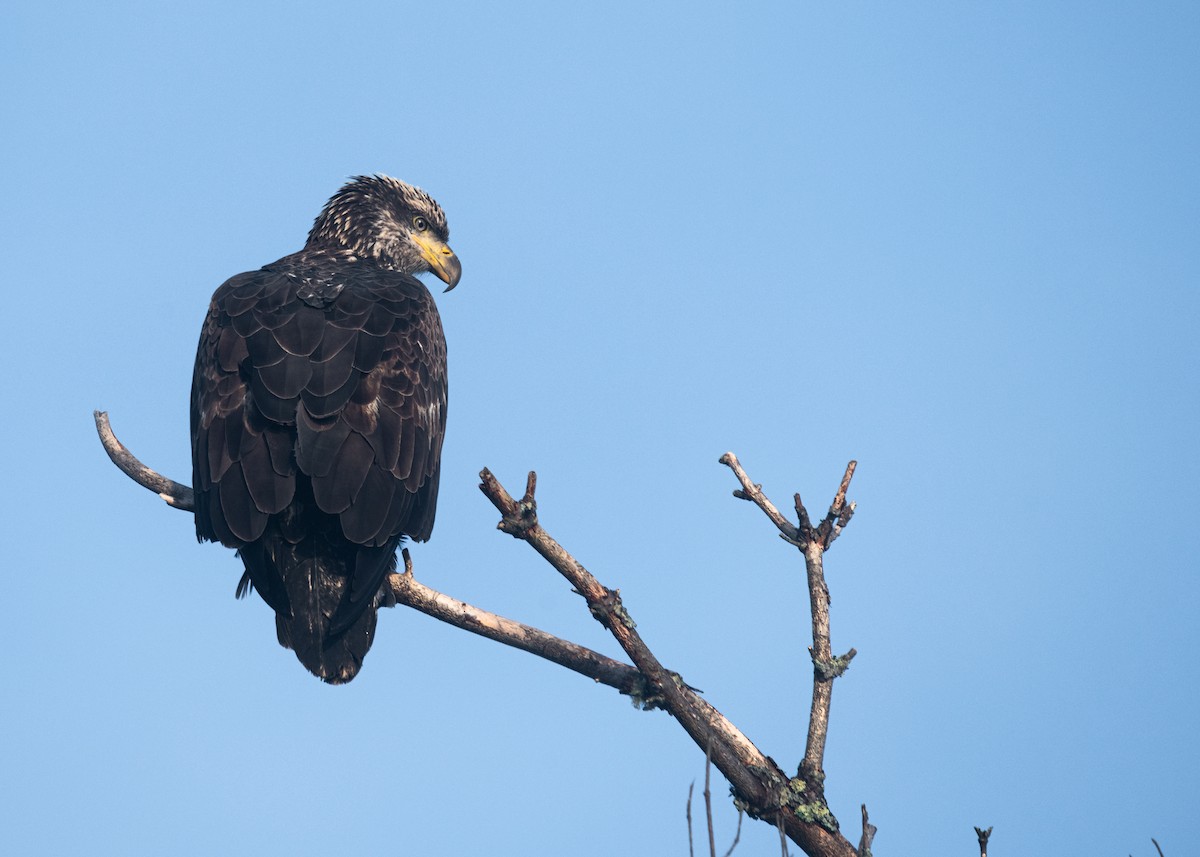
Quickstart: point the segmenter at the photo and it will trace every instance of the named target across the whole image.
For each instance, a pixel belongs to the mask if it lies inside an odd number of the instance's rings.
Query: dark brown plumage
[[[397,548],[406,536],[420,542],[429,538],[434,522],[447,401],[446,348],[439,316],[430,293],[412,274],[429,270],[454,288],[462,270],[447,244],[448,231],[443,210],[423,191],[386,176],[356,177],[330,199],[315,222],[304,249],[258,270],[232,277],[215,292],[200,337],[190,398],[197,538],[236,548],[246,569],[236,593],[241,597],[252,588],[276,611],[277,637],[312,673],[333,684],[353,679],[373,641],[378,606],[388,598],[383,579],[395,568]]]

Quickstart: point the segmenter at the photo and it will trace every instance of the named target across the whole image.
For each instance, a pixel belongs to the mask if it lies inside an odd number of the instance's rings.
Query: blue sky
[[[716,461],[731,449],[781,507],[796,490],[822,510],[852,457],[859,514],[828,556],[835,650],[860,653],[836,688],[826,764],[830,805],[854,838],[859,803],[870,806],[879,854],[972,854],[975,825],[995,825],[991,854],[1151,854],[1154,835],[1170,857],[1190,848],[1200,760],[1195,539],[1200,508],[1200,110],[1200,14],[1188,3],[636,4],[162,4],[117,2],[14,8],[0,36],[4,107],[2,236],[6,269],[7,619],[0,634],[8,658],[0,778],[4,850],[19,854],[686,853],[684,798],[704,759],[674,723],[574,674],[404,610],[386,611],[364,673],[348,688],[323,687],[277,644],[266,605],[233,600],[239,565],[230,551],[195,542],[190,520],[116,473],[93,438],[91,409],[109,409],[119,436],[152,468],[188,481],[187,396],[196,338],[209,295],[225,278],[297,250],[322,203],[350,175],[382,171],[426,187],[446,208],[465,276],[440,303],[450,345],[451,401],[437,530],[414,554],[420,579],[461,599],[617,655],[578,597],[526,547],[495,531],[496,513],[474,487],[485,465],[514,491],[537,469],[542,524],[609,586],[618,587],[649,645],[787,770],[802,756],[809,687],[802,565]],[[774,829],[750,823],[737,854],[777,854]],[[731,838],[735,812],[719,801],[718,839]]]

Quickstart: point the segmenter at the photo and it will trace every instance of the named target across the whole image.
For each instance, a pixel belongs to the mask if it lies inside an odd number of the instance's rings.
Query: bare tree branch
[[[112,431],[107,412],[96,410],[94,416],[97,432],[106,451],[113,463],[134,481],[156,493],[171,506],[187,511],[194,511],[194,495],[190,487],[173,481],[162,476],[144,465],[119,442]]]
[[[404,550],[405,573],[390,575],[387,581],[397,602],[444,622],[495,641],[539,656],[614,688],[633,699],[642,708],[655,708],[646,691],[646,682],[636,669],[585,647],[560,638],[541,630],[486,611],[432,589],[416,580],[412,573],[411,556]],[[113,462],[135,482],[156,493],[174,508],[193,512],[194,500],[192,488],[164,477],[141,463],[116,438],[105,412],[95,411],[95,421],[101,441]]]
[[[411,559],[404,548],[405,573],[389,575],[387,581],[397,602],[451,625],[549,660],[630,696],[639,707],[654,708],[647,700],[646,682],[635,668],[575,643],[563,639],[536,628],[481,609],[433,589],[419,582],[412,574]]]
[[[680,723],[697,745],[710,753],[713,762],[731,784],[737,801],[753,817],[783,824],[786,834],[810,855],[855,855],[854,846],[839,833],[836,820],[825,803],[821,782],[787,778],[771,758],[764,756],[745,735],[683,682],[680,676],[665,669],[642,639],[618,592],[604,586],[541,527],[537,515],[535,473],[530,472],[522,499],[513,499],[488,469],[481,472],[481,490],[502,515],[498,529],[524,541],[556,569],[585,600],[591,613],[617,640],[657,695],[656,700]],[[743,484],[769,516],[773,508],[757,488],[746,480]],[[829,669],[840,674],[851,655],[844,658],[841,667]]]
[[[977,835],[980,852],[980,857],[987,857],[987,848],[989,839],[992,832],[993,828],[989,827],[986,831],[978,827],[974,827],[975,831]]]
[[[861,808],[862,818],[862,834],[857,852],[859,857],[871,857],[871,846],[877,829],[874,825],[870,824],[866,805],[862,804]]]
[[[695,782],[694,779],[689,786],[686,808],[686,816],[688,832],[689,857],[694,857],[694,845],[692,821],[692,813],[691,808]]]
[[[817,804],[813,812],[828,812],[823,793],[823,756],[827,737],[833,680],[845,672],[856,653],[852,647],[845,655],[834,657],[831,649],[829,608],[830,598],[823,570],[823,555],[853,515],[855,503],[846,504],[846,495],[856,467],[856,461],[849,462],[834,499],[824,519],[815,528],[799,494],[793,495],[798,525],[786,521],[762,491],[761,486],[754,484],[732,452],[726,452],[719,461],[731,468],[743,487],[734,496],[754,502],[779,529],[782,537],[804,553],[811,611],[813,644],[809,649],[814,667],[813,693],[804,758],[800,767],[800,776]]]
[[[537,474],[529,473],[524,496],[518,501],[485,469],[480,488],[502,514],[498,528],[524,541],[564,576],[585,600],[593,616],[607,628],[633,661],[632,667],[532,627],[484,611],[420,584],[412,574],[411,558],[405,553],[405,573],[391,575],[387,581],[397,601],[455,626],[543,657],[626,693],[643,709],[664,708],[681,724],[698,746],[704,748],[731,785],[738,806],[753,817],[780,825],[781,832],[814,857],[852,857],[857,851],[838,831],[837,823],[825,804],[821,782],[790,779],[739,730],[675,673],[665,669],[641,638],[617,591],[604,587],[538,524],[535,496]],[[195,505],[190,487],[168,480],[142,464],[117,441],[104,412],[95,412],[97,431],[112,461],[134,481],[155,492],[174,507],[191,511]],[[792,543],[820,541],[819,556],[849,519],[849,513],[837,499],[821,528],[781,528],[781,534]],[[854,652],[836,660],[814,647],[814,666],[829,681],[843,670]],[[783,520],[758,487],[743,483],[772,520]]]
[[[711,757],[709,751],[706,749],[704,793],[709,844],[710,857],[716,857],[715,834],[713,818],[711,793],[710,786],[711,764]]]
[[[709,777],[711,769],[711,757],[706,753],[705,799],[708,816],[708,826],[711,854],[715,857],[715,832],[712,818],[711,801],[709,786]],[[689,786],[686,813],[689,842],[689,857],[694,857],[694,850],[691,805],[695,782],[694,779]],[[734,837],[723,857],[731,857],[740,841],[740,834],[745,813],[739,806],[737,816],[737,823]]]
[[[754,502],[760,508],[777,527],[784,538],[793,543],[799,540],[800,536],[798,528],[787,520],[770,501],[761,490],[761,484],[753,484],[732,452],[727,452],[719,458],[719,463],[725,464],[731,468],[741,484],[743,489],[733,491],[733,497]]]
[[[486,468],[481,474],[481,489],[503,515],[498,528],[528,543],[568,580],[574,590],[584,598],[593,616],[610,631],[649,683],[661,706],[677,718],[701,749],[710,746],[713,760],[726,776],[730,776],[724,767],[773,766],[766,757],[735,727],[688,688],[679,676],[664,669],[637,633],[635,623],[622,603],[619,591],[606,588],[539,525],[537,518],[535,497],[536,474],[529,473],[525,494],[520,501],[514,499]],[[744,777],[742,785],[732,778],[733,785],[747,790],[756,803],[764,797],[761,784],[755,777]]]

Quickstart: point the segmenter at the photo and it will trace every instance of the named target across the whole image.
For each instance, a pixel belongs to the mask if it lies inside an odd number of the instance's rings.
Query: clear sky
[[[782,507],[796,490],[822,511],[852,457],[859,514],[828,556],[835,650],[860,653],[836,688],[826,764],[830,805],[856,840],[859,803],[870,806],[878,854],[974,854],[974,825],[995,825],[991,855],[1152,855],[1152,835],[1171,857],[1193,852],[1200,757],[1197,653],[1200,378],[1200,16],[1194,3],[253,3],[165,4],[117,2],[13,7],[2,30],[4,335],[5,681],[0,749],[0,850],[13,854],[687,854],[683,802],[704,758],[671,720],[562,669],[402,609],[385,612],[363,674],[344,689],[320,685],[277,643],[268,607],[232,597],[240,569],[231,551],[195,542],[191,520],[117,473],[93,436],[91,409],[109,409],[118,435],[152,468],[190,482],[186,403],[197,332],[211,292],[226,278],[298,249],[318,209],[349,175],[382,171],[423,186],[444,205],[465,273],[459,289],[439,299],[450,345],[451,398],[437,530],[414,554],[420,579],[459,598],[618,655],[581,600],[527,547],[495,531],[497,514],[474,486],[485,465],[514,491],[537,469],[542,524],[624,600],[653,649],[789,771],[801,757],[810,683],[802,565],[716,461],[730,449]],[[777,854],[774,829],[749,823],[737,854]],[[735,815],[720,784],[717,838],[729,842]]]

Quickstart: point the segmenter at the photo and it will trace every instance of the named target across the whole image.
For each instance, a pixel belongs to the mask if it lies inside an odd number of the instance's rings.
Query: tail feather
[[[301,663],[313,674],[332,684],[346,683],[355,678],[372,644],[377,621],[376,604],[368,603],[349,626],[335,632],[332,626],[347,595],[348,580],[342,563],[327,557],[308,557],[289,567],[284,576],[293,610],[291,616],[277,614],[276,623],[279,642],[294,651]]]
[[[330,684],[343,684],[355,678],[372,644],[377,621],[378,591],[384,577],[394,564],[394,547],[389,560],[372,555],[373,573],[361,576],[357,568],[361,552],[356,545],[350,549],[334,552],[328,544],[305,540],[295,544],[269,534],[264,536],[262,550],[242,550],[248,574],[257,590],[262,591],[261,580],[275,598],[266,599],[276,611],[276,629],[280,644],[294,651],[299,661],[313,674]],[[376,579],[375,590],[369,597],[353,598],[352,581],[367,583],[364,577]]]
[[[397,539],[382,547],[359,547],[354,556],[354,574],[348,577],[348,591],[331,626],[330,633],[336,635],[350,628],[357,622],[360,612],[367,609],[374,610],[378,605],[381,588],[387,576],[396,570],[397,560],[396,551],[401,539]]]

